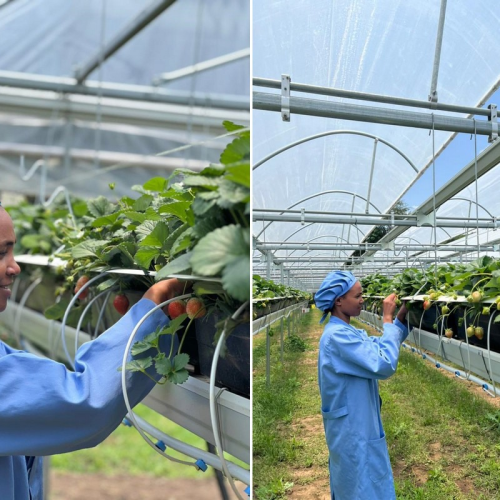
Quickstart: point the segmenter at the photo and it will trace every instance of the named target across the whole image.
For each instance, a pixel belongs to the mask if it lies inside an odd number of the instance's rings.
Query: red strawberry
[[[431,305],[430,301],[427,300],[423,302],[423,308],[424,310],[428,310],[431,306]]]
[[[205,305],[201,299],[194,297],[189,299],[186,306],[186,313],[190,319],[203,317],[206,313]]]
[[[113,302],[113,304],[116,310],[119,314],[124,315],[127,311],[129,308],[129,300],[126,295],[121,294],[116,296]]]
[[[88,276],[84,275],[83,274],[78,280],[75,286],[74,293],[75,294],[77,294],[82,287],[88,282],[90,278]],[[79,295],[79,299],[83,300],[87,297],[88,293],[88,288],[87,288]]]
[[[168,306],[168,314],[171,319],[174,319],[181,315],[186,313],[186,305],[185,301],[181,300],[176,300],[174,301],[169,303]]]

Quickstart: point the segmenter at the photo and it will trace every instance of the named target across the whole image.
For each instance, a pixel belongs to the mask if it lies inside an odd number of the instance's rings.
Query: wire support
[[[46,197],[47,162],[43,159],[38,160],[33,164],[28,172],[26,172],[24,158],[21,154],[19,169],[21,179],[26,182],[30,180],[37,171],[41,168],[41,176],[39,196],[41,205],[46,208],[52,204],[59,194],[64,193],[66,204],[74,227],[76,228],[76,221],[69,196],[69,193],[65,186],[61,185],[56,188],[47,200]]]
[[[227,321],[218,341],[214,354],[211,368],[210,383],[210,414],[215,443],[222,463],[223,471],[231,486],[231,487],[239,500],[244,500],[237,489],[229,470],[227,466],[227,463],[223,455],[223,447],[218,425],[218,416],[216,408],[215,385],[217,367],[221,349],[226,335]],[[232,320],[236,320],[249,304],[249,300],[238,308],[231,318]]]

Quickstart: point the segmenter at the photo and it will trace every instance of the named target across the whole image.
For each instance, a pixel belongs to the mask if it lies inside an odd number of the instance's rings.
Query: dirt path
[[[287,498],[294,500],[330,500],[328,465],[328,452],[324,436],[324,431],[322,418],[319,412],[321,405],[317,381],[317,362],[319,347],[319,342],[324,326],[315,321],[303,339],[311,346],[301,363],[304,369],[303,378],[303,386],[307,384],[307,390],[317,392],[317,404],[308,410],[306,416],[301,416],[293,421],[291,428],[298,437],[306,440],[305,447],[318,450],[314,460],[301,466],[296,466],[289,471],[293,477],[292,481],[294,485],[288,493]]]
[[[215,477],[200,480],[184,479],[164,479],[141,476],[106,476],[98,474],[87,474],[59,473],[51,470],[49,489],[50,493],[48,500],[182,500],[194,499],[199,500],[217,500],[222,499]],[[227,484],[230,500],[237,500],[236,496]],[[236,482],[238,490],[243,495],[245,485]]]

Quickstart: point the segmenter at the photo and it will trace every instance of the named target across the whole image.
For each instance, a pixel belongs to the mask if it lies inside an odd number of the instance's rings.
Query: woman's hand
[[[175,278],[161,281],[155,284],[145,292],[143,297],[151,300],[158,305],[159,304],[180,295],[184,293],[189,293],[190,288],[190,284],[184,281],[182,282]]]
[[[403,302],[403,304],[400,308],[397,314],[397,318],[400,322],[404,324],[406,320],[406,316],[408,311],[406,307],[406,302]]]
[[[396,297],[397,299],[395,292],[384,299],[383,304],[383,323],[392,323],[394,315],[396,308]]]

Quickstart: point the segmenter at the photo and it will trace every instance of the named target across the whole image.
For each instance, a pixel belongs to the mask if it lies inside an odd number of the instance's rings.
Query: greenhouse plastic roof
[[[309,1],[292,2],[253,0],[253,77],[279,80],[284,73],[291,76],[291,82],[426,101],[430,90],[441,2],[426,0],[418,2],[379,0],[369,2],[362,0],[316,1],[312,9]],[[306,142],[274,157],[253,171],[253,191],[254,209],[285,209],[295,205],[295,210],[365,214],[375,139],[363,135],[337,134]],[[255,164],[277,150],[306,137],[325,132],[346,130],[370,134],[390,143],[394,149],[378,141],[374,166],[373,186],[370,193],[371,213],[387,212],[415,181],[417,174],[405,158],[395,150],[402,152],[421,173],[432,164],[433,151],[437,154],[454,136],[453,132],[436,131],[434,135],[425,129],[302,115],[291,113],[290,122],[282,121],[280,113],[260,110],[253,110],[253,160]],[[500,62],[497,56],[497,24],[500,19],[500,4],[492,0],[478,3],[456,0],[447,4],[437,90],[440,103],[479,107],[488,102],[500,79]],[[351,243],[360,243],[372,226],[290,222],[259,222],[254,222],[254,234],[260,242],[307,241],[332,242],[347,240]],[[494,216],[500,213],[497,169],[493,169],[478,180],[478,202]],[[476,200],[475,184],[454,195],[467,200],[448,201],[439,208],[437,217],[469,217],[469,200]],[[421,243],[433,243],[433,230],[427,227],[409,228],[395,243],[403,244],[412,238]],[[292,87],[291,95],[330,102],[347,102],[391,109],[391,105],[294,92]],[[292,256],[323,257],[350,255],[352,251],[295,250]],[[339,263],[301,264],[312,275],[312,266],[321,267],[316,273],[320,278]],[[437,242],[443,241],[464,232],[460,228],[437,229]],[[494,241],[496,232],[482,229],[480,241]],[[395,252],[377,252],[375,258],[396,257]],[[254,86],[254,92],[280,93],[276,90]],[[417,110],[423,113],[440,115],[451,114],[435,110]],[[275,257],[284,257],[292,251],[274,251]],[[440,257],[446,259],[456,253],[439,251]],[[433,260],[436,255],[434,251],[420,255]],[[255,271],[265,273],[265,266],[256,264]],[[329,192],[298,204],[301,200],[324,192]],[[480,207],[478,217],[490,217]],[[373,269],[377,262],[368,262],[365,267]],[[389,268],[389,264],[379,263],[381,270]],[[477,217],[474,203],[470,217]],[[415,109],[392,105],[393,109]],[[467,242],[476,241],[476,237],[469,236]],[[463,238],[454,244],[464,244]],[[452,113],[460,118],[467,115]],[[465,158],[461,167],[471,158]]]
[[[249,126],[249,57],[243,58],[196,74],[157,85],[160,75],[250,48],[250,0],[189,0],[175,1],[92,72],[83,83],[87,87],[102,85],[120,91],[127,90],[140,96],[133,100],[83,95],[42,90],[44,84],[61,85],[73,81],[77,71],[153,6],[168,2],[157,0],[138,2],[134,0],[91,0],[84,2],[60,0],[16,0],[0,6],[0,81],[10,78],[22,80],[19,86],[0,86],[0,169],[3,182],[14,190],[35,193],[34,187],[20,181],[17,173],[20,154],[24,154],[28,166],[41,157],[51,161],[48,174],[52,189],[61,178],[66,179],[74,174],[91,173],[100,167],[126,163],[137,167],[98,177],[99,182],[80,179],[72,187],[78,194],[92,196],[110,181],[118,182],[117,191],[123,193],[132,185],[178,167],[202,168],[209,161],[217,161],[229,138],[217,138],[225,133],[221,123],[226,119]],[[167,103],[154,102],[154,93],[167,95]],[[25,79],[34,81],[37,88],[23,88]],[[213,103],[218,101],[233,103],[223,110]],[[183,146],[181,150],[155,157],[160,153]]]

